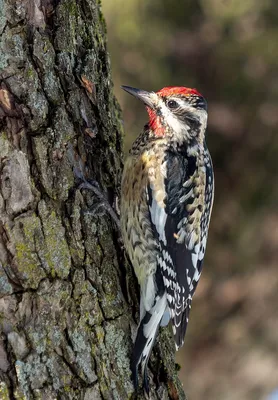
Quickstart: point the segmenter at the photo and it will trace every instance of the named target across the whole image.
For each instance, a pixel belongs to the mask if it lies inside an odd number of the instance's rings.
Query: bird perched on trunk
[[[207,121],[207,102],[197,90],[184,87],[166,87],[157,92],[149,92],[122,85],[123,89],[143,102],[149,115],[149,122],[134,143],[124,166],[122,182],[121,213],[121,226],[124,243],[140,285],[140,322],[134,347],[131,365],[135,387],[138,387],[138,368],[141,363],[144,379],[144,388],[148,393],[147,363],[160,325],[167,325],[171,319],[176,348],[183,346],[193,295],[200,277],[207,239],[214,194],[214,182],[212,161],[205,140]]]

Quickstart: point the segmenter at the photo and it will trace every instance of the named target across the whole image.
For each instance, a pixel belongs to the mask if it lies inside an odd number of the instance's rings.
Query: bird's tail
[[[188,307],[182,312],[179,313],[181,314],[176,314],[172,320],[172,325],[176,349],[178,351],[179,348],[183,346],[184,342],[184,339],[187,327],[189,315],[189,309]]]
[[[143,386],[146,393],[149,394],[149,390],[147,370],[147,366],[150,355],[158,330],[159,326],[167,305],[165,292],[162,296],[157,295],[153,307],[148,311],[147,311],[141,320],[138,329],[133,351],[131,363],[132,376],[135,388],[136,390],[138,387],[138,368],[141,363],[143,377]]]

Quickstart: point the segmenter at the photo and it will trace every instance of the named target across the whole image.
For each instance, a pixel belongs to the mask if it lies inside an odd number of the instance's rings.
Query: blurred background
[[[121,90],[120,84],[156,91],[165,86],[173,85],[195,87],[207,98],[209,107],[208,144],[214,164],[216,184],[216,194],[203,273],[195,297],[184,348],[177,355],[177,361],[181,366],[180,375],[189,398],[193,400],[256,400],[277,399],[278,373],[278,142],[278,0],[197,0],[192,1],[163,0],[103,0],[103,9],[108,31],[108,43],[111,59],[115,93],[122,107],[126,137],[125,144],[127,150],[146,122],[147,115],[142,104]]]

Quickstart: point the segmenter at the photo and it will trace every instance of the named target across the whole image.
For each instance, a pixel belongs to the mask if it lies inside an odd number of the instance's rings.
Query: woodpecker
[[[205,140],[207,124],[207,102],[197,90],[184,87],[166,87],[157,92],[149,92],[126,86],[121,86],[124,90],[144,103],[150,119],[132,146],[124,166],[121,190],[121,227],[124,244],[132,264],[140,286],[140,319],[132,357],[131,366],[135,388],[138,388],[138,369],[141,363],[143,375],[143,384],[145,391],[149,392],[147,369],[148,360],[160,325],[165,327],[171,319],[176,351],[183,345],[193,296],[201,274],[214,195],[214,181],[212,161]]]

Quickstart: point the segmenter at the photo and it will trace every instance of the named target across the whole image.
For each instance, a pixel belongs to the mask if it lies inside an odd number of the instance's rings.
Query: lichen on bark
[[[111,202],[119,195],[122,164],[122,128],[120,122],[120,109],[113,95],[109,60],[106,47],[105,26],[99,2],[92,0],[25,0],[21,1],[5,0],[0,3],[0,161],[0,331],[0,397],[4,399],[128,399],[135,396],[130,376],[129,361],[138,315],[138,299],[136,293],[136,283],[119,241],[120,235],[109,216],[102,212],[100,201],[93,193],[77,187],[82,179],[95,180]],[[168,333],[163,333],[163,346],[156,347],[151,360],[151,399],[184,399],[183,392],[176,378],[171,337]]]

